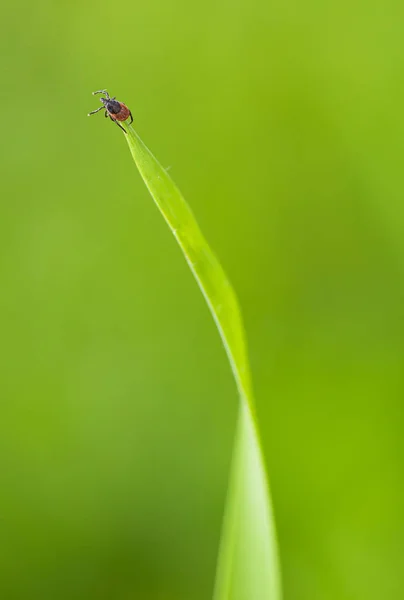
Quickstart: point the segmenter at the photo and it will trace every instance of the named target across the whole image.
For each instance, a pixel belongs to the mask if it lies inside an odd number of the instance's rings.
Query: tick
[[[115,97],[111,98],[106,89],[93,92],[93,95],[100,94],[104,94],[106,98],[100,98],[100,102],[104,105],[89,113],[88,116],[96,113],[105,108],[105,118],[109,117],[114,122],[123,130],[126,135],[126,131],[118,121],[126,121],[130,116],[131,120],[129,124],[133,123],[133,118],[132,114],[130,110],[124,103],[117,101]]]

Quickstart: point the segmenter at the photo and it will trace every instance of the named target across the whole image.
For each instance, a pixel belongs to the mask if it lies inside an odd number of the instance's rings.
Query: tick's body
[[[126,121],[130,116],[131,120],[129,124],[133,123],[133,118],[130,110],[125,104],[118,101],[114,98],[110,98],[107,90],[101,90],[93,93],[93,95],[101,93],[105,94],[106,98],[99,98],[103,105],[97,109],[89,113],[89,116],[96,113],[105,108],[105,117],[108,117],[114,122],[126,133],[127,133],[125,129],[120,125],[119,121]]]
[[[119,102],[115,100],[107,100],[103,98],[100,100],[103,101],[106,111],[112,120],[123,121],[127,120],[131,114],[129,108],[123,103]]]

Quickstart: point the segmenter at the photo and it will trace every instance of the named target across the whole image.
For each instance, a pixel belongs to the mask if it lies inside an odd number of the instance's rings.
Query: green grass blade
[[[281,590],[276,539],[267,478],[258,432],[243,325],[236,296],[220,264],[203,236],[189,207],[169,175],[142,141],[132,126],[125,124],[128,133],[126,137],[132,155],[146,186],[177,240],[207,302],[217,326],[228,356],[240,395],[240,412],[233,457],[233,461],[216,578],[215,600],[281,600]]]

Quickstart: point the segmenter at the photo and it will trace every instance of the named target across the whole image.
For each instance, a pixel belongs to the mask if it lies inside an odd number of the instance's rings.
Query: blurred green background
[[[6,599],[199,600],[211,598],[238,400],[227,361],[209,312],[175,242],[137,174],[122,133],[100,114],[88,119],[86,113],[100,105],[90,92],[105,87],[132,108],[137,130],[180,187],[233,282],[245,316],[258,409],[276,513],[286,600],[403,599],[404,590],[403,398],[404,394],[404,78],[404,4],[398,0],[266,1],[149,2],[41,1],[4,4],[0,23],[2,117],[0,231],[0,597]]]

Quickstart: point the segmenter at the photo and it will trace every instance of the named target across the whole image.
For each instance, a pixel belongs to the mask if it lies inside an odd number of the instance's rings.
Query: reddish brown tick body
[[[108,117],[114,122],[126,133],[127,133],[125,129],[120,125],[119,121],[126,121],[130,116],[131,120],[129,124],[133,122],[132,114],[129,108],[123,103],[116,100],[115,97],[111,98],[106,90],[100,90],[92,93],[93,95],[102,93],[107,97],[103,98],[99,98],[103,105],[97,109],[89,113],[89,116],[98,112],[104,108],[105,110],[105,117]]]
[[[106,110],[107,110],[110,117],[114,120],[120,121],[124,121],[128,119],[130,115],[130,111],[129,109],[124,103],[118,102],[119,106],[120,109],[118,113],[113,113],[107,105],[112,103],[110,101],[106,106]]]

